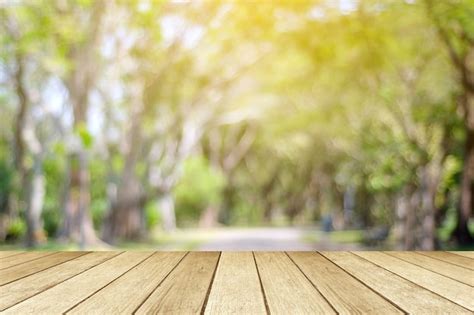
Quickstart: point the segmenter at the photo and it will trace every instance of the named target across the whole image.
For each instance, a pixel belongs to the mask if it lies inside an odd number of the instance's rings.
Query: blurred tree
[[[461,113],[463,119],[465,132],[464,149],[464,164],[462,174],[460,202],[456,227],[452,235],[460,244],[466,245],[474,243],[474,239],[469,230],[468,225],[469,218],[472,216],[474,207],[474,174],[474,3],[472,0],[460,1],[447,1],[435,2],[430,0],[426,0],[428,14],[432,19],[441,40],[444,44],[448,52],[452,65],[456,71],[456,79],[459,83],[460,92],[458,102],[458,112]]]

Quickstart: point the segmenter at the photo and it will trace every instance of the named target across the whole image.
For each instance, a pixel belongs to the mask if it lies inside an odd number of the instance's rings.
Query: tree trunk
[[[82,249],[89,245],[97,244],[99,241],[94,230],[92,220],[89,213],[90,195],[89,189],[90,185],[89,175],[85,152],[81,150],[82,151],[71,154],[69,158],[69,167],[68,171],[69,177],[69,182],[62,230],[60,234],[60,239],[79,242],[80,248]]]
[[[176,220],[174,203],[174,199],[170,192],[165,192],[158,200],[158,208],[161,214],[162,221],[164,230],[169,232],[170,231],[174,231],[176,228]]]
[[[419,191],[415,189],[415,191],[409,192],[408,198],[408,208],[406,213],[405,222],[405,231],[404,250],[414,250],[419,246],[417,241],[419,232],[417,226],[417,211],[415,211],[419,208],[420,200]]]
[[[466,135],[464,149],[464,161],[460,191],[460,203],[458,209],[457,225],[450,236],[457,241],[459,245],[473,245],[474,239],[468,228],[468,222],[474,207],[474,119],[474,47],[470,38],[466,34],[465,30],[458,31],[452,26],[458,26],[457,22],[444,24],[436,15],[432,15],[433,20],[438,31],[439,36],[446,46],[453,66],[457,70],[459,77],[459,82],[462,88],[463,93],[461,99],[458,103],[458,107],[463,114],[464,125]],[[432,1],[427,1],[428,7],[430,13],[434,12],[433,7],[436,2]],[[465,49],[460,49],[460,46]]]
[[[88,163],[88,153],[83,143],[80,143],[80,139],[76,139],[78,141],[72,149],[72,153],[69,156],[68,179],[68,189],[64,214],[63,228],[60,234],[60,239],[79,242],[80,248],[82,249],[89,245],[93,245],[99,243],[99,239],[97,238],[89,212],[90,202],[90,177]],[[69,92],[74,111],[74,131],[78,133],[78,129],[87,127],[86,120],[86,116],[88,104],[89,87],[80,86],[81,78],[81,71],[73,75],[69,84]]]
[[[420,245],[422,250],[434,250],[436,245],[436,237],[435,214],[436,211],[435,206],[435,198],[438,185],[438,176],[430,171],[429,164],[423,168],[422,173],[420,192],[421,196],[422,227],[420,236],[421,240]],[[438,169],[443,166],[436,166],[433,168]]]
[[[29,247],[34,247],[45,240],[42,224],[41,217],[45,194],[45,180],[43,175],[41,145],[35,134],[34,127],[28,128],[27,123],[27,117],[30,105],[30,100],[24,84],[25,71],[24,67],[25,57],[18,51],[16,55],[17,68],[15,72],[14,78],[18,100],[18,110],[15,121],[14,132],[14,161],[16,169],[19,175],[19,192],[18,201],[22,201],[26,206],[25,213],[27,227],[26,244]],[[25,157],[28,152],[33,156],[33,167],[26,166]],[[18,214],[11,213],[10,216],[13,217]]]
[[[355,203],[355,207],[357,214],[359,220],[364,228],[372,227],[373,223],[372,211],[371,211],[373,200],[371,195],[365,186],[363,185],[356,193]],[[369,180],[364,175],[363,183],[365,183]]]
[[[474,189],[473,185],[474,177],[474,128],[466,131],[464,162],[460,191],[461,191],[460,204],[458,211],[457,224],[452,236],[461,245],[473,245],[474,239],[468,228],[468,222],[472,214],[473,209]]]
[[[208,205],[205,210],[201,213],[199,221],[199,228],[212,228],[216,226],[217,222],[218,208],[212,205]]]
[[[87,25],[77,25],[84,28],[84,39],[76,43],[71,43],[68,54],[73,67],[65,81],[69,94],[69,98],[73,111],[73,125],[75,134],[82,128],[87,128],[87,114],[89,102],[89,95],[94,83],[98,65],[95,53],[98,45],[99,29],[104,11],[105,1],[95,1],[92,7],[90,20]],[[83,144],[77,143],[69,157],[69,165],[68,176],[69,183],[64,216],[63,226],[60,237],[67,240],[79,241],[80,247],[100,243],[96,235],[89,212],[90,198],[90,182],[88,164],[88,153]]]
[[[144,213],[143,209],[144,205],[140,183],[136,174],[136,166],[142,150],[143,138],[142,126],[145,115],[145,106],[142,101],[143,97],[141,92],[142,86],[137,84],[134,89],[134,101],[131,113],[131,122],[127,129],[124,157],[125,161],[117,191],[117,198],[111,202],[111,208],[108,216],[104,223],[104,227],[103,236],[106,241],[112,243],[118,239],[136,240],[144,236],[145,232],[144,219]]]
[[[416,210],[419,205],[419,196],[416,187],[412,185],[406,185],[397,197],[396,210],[397,223],[395,230],[398,248],[404,250],[412,250],[416,248],[417,244],[416,238],[417,234],[416,226],[417,226]]]
[[[468,228],[468,222],[472,214],[474,206],[474,87],[469,82],[467,77],[468,75],[467,65],[463,72],[463,86],[465,93],[460,103],[464,114],[465,135],[464,154],[464,161],[460,191],[460,204],[458,210],[457,224],[455,229],[452,234],[452,237],[457,241],[459,245],[472,245],[474,242],[474,238],[471,234]]]
[[[395,237],[397,241],[397,249],[404,249],[406,234],[407,233],[406,226],[406,218],[405,220],[407,214],[410,209],[409,204],[409,199],[406,193],[406,187],[401,193],[400,191],[396,199],[396,220],[394,228]]]
[[[141,203],[131,199],[128,203],[122,200],[113,205],[111,214],[108,220],[109,222],[104,230],[104,240],[110,243],[114,243],[117,239],[128,240],[140,240],[144,235],[143,207]]]
[[[25,187],[27,171],[25,163],[25,142],[23,138],[23,132],[29,105],[29,98],[24,83],[24,55],[19,52],[15,53],[16,69],[12,78],[15,85],[15,92],[18,99],[18,109],[13,126],[13,161],[14,167],[18,175],[18,180],[14,180],[11,188],[8,194],[4,209],[0,212],[0,240],[5,240],[7,236],[7,230],[11,222],[17,218],[22,204],[25,199],[27,192],[21,187]]]
[[[34,247],[45,241],[45,237],[43,229],[43,225],[41,220],[41,216],[45,195],[45,182],[42,165],[42,158],[38,154],[35,158],[30,181],[29,184],[27,209],[26,210],[27,234],[26,243],[28,247]]]
[[[273,198],[272,193],[277,183],[278,179],[278,173],[276,169],[272,174],[269,179],[263,186],[261,191],[261,195],[263,200],[263,207],[264,211],[263,216],[263,221],[268,224],[270,224],[271,223],[273,218],[274,202]]]
[[[227,184],[224,189],[223,192],[222,201],[220,209],[218,216],[218,221],[223,224],[227,226],[230,222],[231,218],[231,212],[235,205],[235,188],[233,184],[233,180],[232,175],[228,176]]]
[[[128,240],[137,240],[143,237],[145,233],[144,216],[144,212],[143,210],[145,201],[142,195],[139,182],[135,178],[133,171],[130,168],[129,171],[124,172],[118,191],[117,198],[111,202],[111,208],[104,224],[103,236],[104,240],[110,243],[114,243],[117,239]]]

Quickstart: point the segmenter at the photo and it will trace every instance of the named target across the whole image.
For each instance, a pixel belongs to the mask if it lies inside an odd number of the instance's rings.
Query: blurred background
[[[204,250],[473,249],[474,151],[474,0],[453,0],[175,1],[143,0],[0,0],[0,249],[137,249]]]

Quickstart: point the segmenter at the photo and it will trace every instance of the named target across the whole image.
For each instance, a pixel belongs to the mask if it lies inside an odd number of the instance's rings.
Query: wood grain
[[[258,274],[253,255],[251,252],[223,252],[220,258],[205,312],[205,314],[266,314],[265,305]]]
[[[470,270],[474,270],[474,260],[466,257],[447,252],[435,251],[420,251],[422,252],[417,252],[417,253],[431,257],[437,259],[456,265],[462,267],[470,269]]]
[[[207,294],[217,263],[219,256],[219,252],[191,252],[180,263],[156,289],[136,312],[136,314],[153,314],[158,313],[181,314],[196,314],[200,313],[205,301]]]
[[[61,264],[40,272],[39,272],[3,286],[0,291],[0,311],[12,306],[36,294],[46,290],[65,280],[74,276],[80,273],[117,255],[117,252],[96,252],[84,255]]]
[[[85,252],[57,252],[28,262],[16,265],[6,269],[0,270],[0,285],[3,285],[33,274],[46,269],[60,264],[67,261],[78,257],[87,253]]]
[[[313,313],[322,314],[335,314],[334,310],[324,298],[314,287],[311,283],[285,253],[281,252],[255,252],[255,256],[258,268],[268,305],[271,314],[309,314]]]
[[[401,312],[419,314],[474,314],[474,288],[468,284],[473,273],[470,255],[444,252],[311,252],[190,252],[24,252],[4,254],[0,260],[10,265],[0,271],[0,313],[5,314],[149,314],[160,313],[183,314],[271,314],[393,314]]]
[[[126,252],[115,257],[83,273],[65,281],[22,302],[4,311],[5,314],[57,314],[65,312],[93,294],[141,262],[152,254],[151,252]]]
[[[156,253],[129,271],[121,277],[92,296],[68,312],[68,314],[130,314],[137,309],[139,305],[143,302],[168,274],[179,262],[185,254],[184,252],[163,252],[161,253]],[[122,302],[127,301],[127,303]]]
[[[25,252],[18,255],[12,255],[8,257],[0,259],[0,270],[6,269],[16,265],[22,264],[31,261],[54,254],[54,252]]]
[[[453,279],[471,286],[474,286],[474,271],[445,262],[432,258],[419,254],[411,252],[386,252],[390,255],[401,259],[416,265],[440,274]]]
[[[326,257],[355,277],[392,302],[405,311],[414,314],[471,314],[471,312],[464,308],[442,297],[380,267],[360,257],[348,252],[320,252]]]
[[[17,255],[25,252],[21,251],[0,251],[0,259],[1,259],[12,256]]]
[[[450,251],[450,253],[456,254],[462,256],[472,259],[474,259],[474,251]]]
[[[356,313],[371,314],[403,314],[403,312],[344,271],[344,270],[338,267],[326,258],[315,252],[287,252],[291,258],[338,312],[340,314],[352,314]]]
[[[355,254],[372,262],[416,284],[440,295],[470,310],[474,310],[474,299],[468,297],[469,295],[474,296],[474,292],[473,288],[465,284],[438,274],[423,268],[398,259],[386,254],[378,252],[355,252]],[[464,294],[470,292],[472,294]]]

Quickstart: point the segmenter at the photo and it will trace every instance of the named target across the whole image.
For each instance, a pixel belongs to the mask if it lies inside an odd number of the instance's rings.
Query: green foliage
[[[0,213],[6,211],[12,187],[13,171],[6,160],[0,158]],[[1,146],[0,150],[2,150]]]
[[[17,241],[23,238],[26,232],[27,226],[26,228],[26,223],[23,219],[17,218],[11,222],[7,228],[7,239],[11,241]]]
[[[94,138],[93,137],[93,136],[88,130],[86,125],[84,124],[79,124],[76,131],[81,141],[81,143],[85,148],[89,149],[92,147]]]
[[[161,220],[161,216],[156,202],[150,202],[146,204],[145,209],[145,218],[147,229],[147,230],[151,231],[160,224]]]
[[[221,192],[226,180],[219,171],[212,168],[206,160],[201,156],[196,156],[186,160],[183,165],[183,174],[174,191],[174,196],[176,200],[176,213],[178,220],[197,219],[203,210],[208,206],[214,206],[218,205],[221,199]]]
[[[261,222],[261,216],[262,210],[258,208],[255,204],[252,204],[245,200],[241,199],[235,205],[231,212],[230,223],[231,225],[244,226],[258,226]]]
[[[215,209],[227,224],[256,225],[275,214],[283,222],[343,212],[343,194],[350,189],[367,196],[355,200],[356,215],[366,219],[368,225],[393,225],[398,196],[412,190],[414,194],[423,190],[423,174],[433,174],[436,209],[442,208],[442,240],[447,241],[447,229],[452,230],[459,200],[466,131],[458,104],[463,95],[463,86],[452,56],[457,54],[471,66],[474,31],[473,0],[419,1],[349,1],[356,7],[345,11],[342,1],[296,2],[203,1],[185,5],[179,1],[117,1],[112,6],[106,1],[79,0],[58,2],[32,1],[0,8],[0,65],[0,79],[9,83],[0,87],[0,105],[5,123],[0,125],[0,211],[24,214],[26,188],[18,179],[30,171],[41,156],[46,182],[46,192],[42,216],[48,236],[57,235],[70,180],[69,169],[78,170],[82,167],[78,156],[85,157],[89,211],[98,232],[104,224],[105,215],[110,206],[108,187],[133,187],[142,195],[126,198],[139,204],[148,199],[143,212],[149,231],[162,222],[155,200],[166,189],[174,196],[178,222],[195,224],[205,209]],[[24,126],[16,126],[23,97],[27,95]],[[22,170],[15,162],[18,140],[23,140]],[[14,221],[13,234],[22,235],[21,217]],[[71,152],[71,136],[81,144]],[[452,51],[446,51],[446,42],[451,44]],[[117,21],[117,27],[109,26],[111,20]]]
[[[42,216],[44,228],[48,237],[53,237],[57,235],[62,218],[63,204],[64,201],[63,196],[65,192],[64,183],[64,171],[66,166],[65,159],[66,158],[65,153],[61,149],[57,149],[55,154],[46,158],[43,163],[43,170],[46,181],[46,192],[43,209]],[[63,146],[58,145],[54,148],[59,148]]]
[[[61,221],[61,213],[54,206],[50,204],[51,202],[51,198],[47,198],[42,215],[43,223],[43,228],[46,233],[47,238],[52,238],[56,236],[58,234]]]
[[[98,229],[100,229],[109,206],[109,202],[108,200],[106,191],[107,187],[107,180],[103,180],[107,178],[107,169],[108,165],[100,160],[92,160],[89,166],[89,170],[91,175],[90,194],[91,192],[90,210],[94,225]]]

